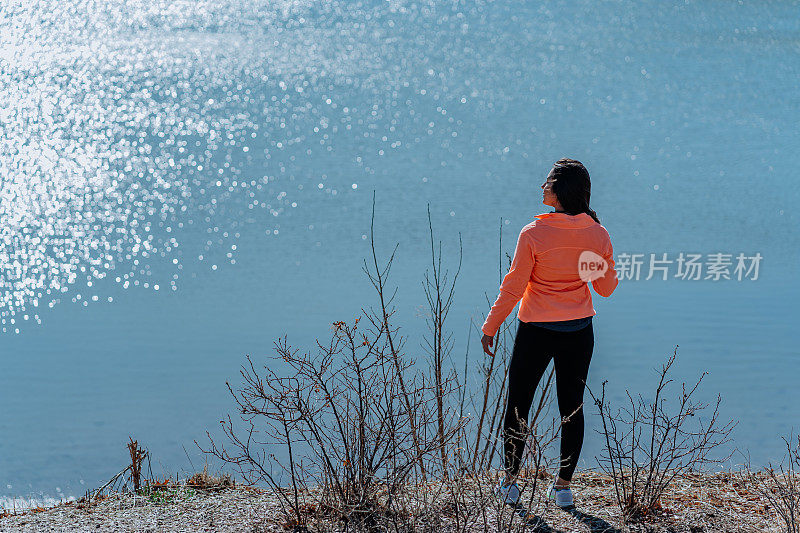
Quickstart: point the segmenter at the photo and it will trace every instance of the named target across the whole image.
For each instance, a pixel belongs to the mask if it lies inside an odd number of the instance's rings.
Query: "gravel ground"
[[[493,477],[463,481],[458,498],[454,499],[446,486],[434,483],[416,487],[405,501],[409,510],[428,508],[428,513],[415,514],[414,531],[455,531],[459,517],[469,522],[468,531],[496,531],[502,529],[516,531],[537,531],[618,532],[774,532],[783,531],[782,523],[766,501],[754,489],[758,473],[745,478],[726,473],[689,475],[676,480],[662,501],[667,515],[648,524],[623,526],[615,501],[612,479],[602,474],[582,471],[573,478],[576,508],[570,511],[562,510],[547,502],[544,495],[548,480],[540,478],[536,492],[526,488],[523,493],[523,504],[531,509],[532,513],[499,504],[489,491],[495,482]],[[246,487],[229,488],[211,492],[176,486],[161,491],[148,498],[127,493],[113,493],[90,505],[72,502],[47,509],[0,517],[0,531],[62,532],[168,532],[191,531],[258,532],[290,530],[275,493]],[[304,519],[310,531],[342,531],[342,525],[329,522],[318,511],[313,494],[307,494]],[[391,522],[378,525],[378,530],[388,530]]]
[[[0,519],[0,531],[63,532],[96,532],[227,531],[234,532],[279,531],[283,528],[263,529],[266,517],[274,516],[281,510],[275,496],[265,492],[244,488],[229,489],[210,493],[183,488],[163,492],[165,496],[154,500],[146,497],[115,493],[91,505],[80,504],[72,502],[37,512],[32,512]]]

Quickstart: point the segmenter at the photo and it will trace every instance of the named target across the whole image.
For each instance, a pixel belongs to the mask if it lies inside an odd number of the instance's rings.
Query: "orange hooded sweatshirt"
[[[536,215],[534,221],[523,227],[519,235],[512,263],[500,286],[500,293],[482,327],[482,333],[493,337],[521,298],[518,317],[522,322],[544,322],[568,320],[587,317],[596,315],[587,283],[592,285],[597,294],[607,297],[613,293],[618,284],[611,241],[607,230],[587,213],[573,215],[552,212]]]

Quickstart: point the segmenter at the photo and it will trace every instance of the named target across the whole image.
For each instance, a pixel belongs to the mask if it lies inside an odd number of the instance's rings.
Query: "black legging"
[[[520,321],[510,361],[508,398],[504,423],[504,449],[506,473],[515,477],[520,469],[525,440],[523,421],[527,422],[535,391],[551,359],[554,358],[558,405],[562,419],[577,410],[561,427],[561,464],[559,476],[566,481],[571,480],[582,447],[584,431],[584,421],[582,404],[585,384],[594,344],[593,328],[592,323],[580,330],[568,332],[556,331]]]

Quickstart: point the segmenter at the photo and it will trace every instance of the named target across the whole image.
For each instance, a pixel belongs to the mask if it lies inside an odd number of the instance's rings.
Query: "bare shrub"
[[[437,251],[429,209],[432,270],[425,273],[423,288],[429,307],[425,316],[430,332],[424,339],[428,357],[419,362],[405,353],[403,337],[391,319],[395,312],[386,282],[395,254],[394,250],[384,266],[378,261],[374,238],[374,197],[371,230],[372,263],[363,267],[378,296],[379,306],[365,310],[351,322],[334,321],[330,342],[317,342],[314,354],[290,347],[285,337],[275,342],[273,354],[257,365],[249,355],[241,370],[242,386],[226,385],[237,406],[238,416],[221,421],[225,443],[208,436],[208,445],[200,449],[234,466],[248,484],[267,484],[280,499],[286,525],[298,530],[337,523],[348,529],[412,531],[446,528],[457,531],[524,528],[526,524],[507,513],[485,480],[498,478],[494,466],[502,462],[502,416],[505,403],[504,390],[514,333],[504,323],[496,357],[481,360],[477,388],[471,387],[468,346],[462,379],[451,360],[452,336],[445,325],[461,263],[451,281],[442,265],[441,241]],[[528,509],[532,508],[537,481],[544,479],[545,451],[557,433],[558,423],[543,420],[551,399],[552,372],[542,388],[539,404],[525,427],[529,467],[519,476],[524,490],[532,490]],[[283,458],[274,451],[284,450]]]
[[[677,355],[677,347],[661,367],[658,382],[652,400],[645,399],[640,393],[635,399],[626,389],[627,406],[614,410],[605,399],[605,380],[599,399],[589,391],[598,408],[602,423],[601,435],[606,439],[605,455],[597,459],[601,468],[613,478],[616,501],[626,522],[639,521],[659,516],[664,510],[661,504],[662,497],[674,478],[684,473],[698,470],[707,465],[726,461],[730,456],[714,459],[709,453],[730,440],[730,433],[736,424],[732,421],[720,425],[718,419],[721,396],[717,396],[713,409],[704,422],[700,415],[704,414],[709,404],[696,402],[693,397],[707,372],[703,373],[694,385],[689,387],[683,382],[675,406],[668,406],[665,396],[667,386],[673,381],[668,375]]]
[[[426,316],[431,338],[425,337],[425,347],[430,357],[430,368],[432,372],[433,390],[436,401],[436,410],[437,434],[441,459],[441,470],[446,478],[448,473],[447,447],[448,443],[445,436],[448,432],[452,416],[445,404],[451,390],[446,390],[448,384],[456,384],[456,391],[461,389],[457,380],[457,374],[454,367],[450,368],[449,378],[446,374],[445,363],[449,362],[452,349],[452,334],[446,335],[445,322],[453,301],[456,280],[460,272],[463,250],[459,233],[459,262],[457,270],[448,288],[447,271],[442,271],[442,262],[441,241],[439,241],[439,253],[437,258],[429,204],[428,215],[432,262],[432,274],[426,271],[423,286],[430,312]]]
[[[744,483],[754,483],[754,490],[761,497],[774,509],[783,522],[788,533],[800,533],[800,481],[797,476],[800,472],[800,435],[795,441],[791,435],[787,438],[783,438],[787,452],[785,459],[776,468],[771,461],[763,472],[754,473],[750,466],[749,461],[744,471],[738,474]]]
[[[540,482],[553,476],[547,472],[554,460],[546,454],[557,437],[560,419],[550,415],[549,409],[552,404],[553,369],[538,389],[538,398],[528,420],[521,420],[519,425],[524,431],[520,436],[525,446],[520,474],[517,481],[523,493],[531,495],[525,504],[520,503],[513,513],[503,513],[504,505],[493,491],[494,487],[485,485],[487,480],[497,483],[504,472],[492,468],[503,464],[502,423],[506,399],[505,386],[515,331],[506,322],[501,327],[494,357],[483,357],[479,367],[479,380],[471,382],[469,350],[472,329],[478,329],[472,324],[467,336],[467,346],[462,377],[458,375],[451,358],[451,335],[446,334],[445,320],[453,298],[455,283],[461,266],[462,250],[460,246],[458,268],[451,283],[447,284],[447,273],[441,266],[441,241],[436,252],[429,208],[428,217],[431,247],[432,273],[426,272],[424,286],[429,311],[426,315],[430,334],[424,347],[428,353],[437,401],[438,434],[453,435],[449,442],[440,438],[442,483],[438,487],[444,497],[438,507],[440,514],[448,519],[447,527],[456,531],[524,529],[532,524],[528,518],[533,510],[542,508]],[[513,258],[506,254],[506,271]],[[453,425],[456,410],[461,422]],[[446,378],[442,377],[447,365],[451,367]],[[500,245],[502,254],[502,221],[500,227]],[[501,261],[500,276],[504,273]]]
[[[140,490],[141,476],[141,469],[143,460],[147,457],[147,452],[143,449],[139,447],[138,442],[129,437],[130,441],[127,446],[131,458],[130,473],[130,479],[136,492]]]
[[[380,309],[363,312],[370,324],[362,331],[358,316],[352,324],[341,321],[334,322],[331,341],[324,345],[317,340],[317,354],[304,353],[289,346],[285,338],[274,343],[276,354],[259,370],[249,356],[241,374],[245,385],[237,389],[227,385],[246,427],[240,430],[230,417],[221,426],[231,445],[217,445],[211,438],[208,452],[237,467],[249,483],[265,482],[281,494],[287,516],[292,514],[299,526],[307,522],[301,511],[301,499],[313,486],[322,490],[317,503],[334,517],[354,526],[376,527],[381,520],[397,524],[406,513],[402,506],[403,490],[415,474],[426,481],[431,457],[446,458],[443,450],[450,442],[461,421],[447,422],[443,396],[453,390],[450,379],[437,373],[432,380],[403,353],[403,338],[390,320],[395,311],[389,308],[393,298],[385,298],[386,280],[394,253],[385,268],[379,268],[373,242],[374,272],[366,270],[379,295]],[[289,459],[283,462],[266,449],[283,446]],[[292,484],[288,494],[281,487]]]
[[[483,471],[490,468],[493,458],[497,456],[498,446],[501,442],[500,433],[502,429],[503,408],[507,400],[506,382],[508,377],[508,369],[516,331],[511,329],[509,322],[517,322],[505,320],[494,337],[494,357],[483,358],[479,369],[482,379],[479,393],[470,395],[469,403],[473,411],[477,413],[477,425],[471,432],[475,437],[470,467],[470,471]],[[502,220],[500,226],[499,251],[499,274],[501,279],[510,268],[513,258],[506,253],[505,270],[502,258]],[[491,306],[492,302],[486,294],[487,305]],[[465,366],[468,362],[467,356]]]
[[[228,449],[212,444],[209,452],[223,460],[241,467],[240,471],[248,482],[266,482],[280,493],[285,480],[292,483],[292,493],[283,497],[301,524],[303,519],[297,512],[301,505],[300,492],[309,486],[322,487],[320,503],[347,523],[360,523],[372,520],[379,514],[392,514],[392,497],[403,487],[419,460],[418,449],[425,459],[440,446],[437,434],[420,434],[414,439],[409,419],[430,423],[424,418],[436,412],[434,406],[429,404],[432,397],[416,379],[407,380],[410,392],[406,398],[400,387],[392,360],[380,340],[385,338],[381,330],[376,337],[359,333],[357,317],[354,324],[334,322],[333,340],[314,355],[292,349],[285,340],[277,342],[274,363],[257,370],[250,357],[242,373],[245,385],[235,390],[228,385],[249,428],[240,431],[229,418],[222,426],[233,447]],[[283,444],[289,453],[286,466],[262,447]],[[290,369],[291,377],[282,377],[273,370],[281,359]],[[411,418],[403,411],[409,403],[414,410]],[[299,460],[295,448],[302,446],[304,460]],[[406,363],[398,368],[407,373],[410,366]],[[286,475],[275,476],[276,469]]]

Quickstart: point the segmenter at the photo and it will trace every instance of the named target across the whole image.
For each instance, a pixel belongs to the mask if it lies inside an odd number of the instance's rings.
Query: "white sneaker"
[[[547,497],[555,501],[556,505],[562,508],[568,508],[574,506],[572,492],[570,488],[556,488],[553,482],[548,489],[547,493]]]
[[[520,497],[520,492],[519,488],[515,482],[505,485],[504,482],[500,482],[496,488],[495,491],[503,503],[513,505],[518,505]]]

